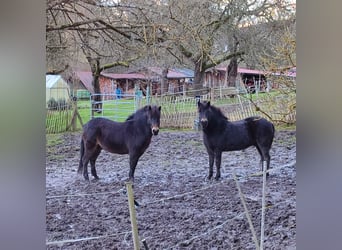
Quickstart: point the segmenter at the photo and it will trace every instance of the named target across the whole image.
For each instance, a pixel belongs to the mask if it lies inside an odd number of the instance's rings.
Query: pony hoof
[[[220,176],[216,176],[215,179],[217,182],[220,178]]]

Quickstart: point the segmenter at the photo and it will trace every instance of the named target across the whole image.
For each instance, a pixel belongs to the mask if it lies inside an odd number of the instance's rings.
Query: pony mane
[[[214,113],[215,117],[220,118],[218,119],[228,120],[226,121],[230,120],[225,116],[221,110],[222,109],[220,109],[216,107],[211,105],[210,108],[213,113]]]
[[[134,113],[132,114],[125,120],[128,121],[133,120],[137,118],[142,117],[145,112],[145,107],[143,107],[139,109]]]

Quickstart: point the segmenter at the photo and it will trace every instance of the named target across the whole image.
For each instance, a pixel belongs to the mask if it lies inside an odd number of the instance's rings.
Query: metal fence
[[[142,97],[136,95],[130,94],[120,94],[119,96],[115,94],[91,94],[90,97],[90,118],[99,117],[105,117],[112,120],[117,121],[124,121],[128,115],[134,113],[137,109],[143,105]]]
[[[161,128],[198,129],[197,100],[210,100],[212,104],[220,108],[223,112],[231,121],[243,119],[249,116],[257,115],[265,117],[274,122],[296,123],[296,108],[288,109],[291,101],[295,103],[295,95],[261,95],[253,97],[247,94],[240,94],[235,90],[231,88],[222,89],[204,89],[200,91],[200,95],[190,92],[168,93],[161,96],[150,96],[122,94],[119,96],[112,94],[90,95],[90,118],[99,117],[105,117],[117,121],[124,121],[127,117],[138,109],[148,104],[162,106],[161,119]],[[72,109],[70,104],[68,108],[61,108],[56,110],[47,109],[46,129],[47,133],[57,133],[69,130],[71,126],[75,127],[73,121],[78,107],[74,104]]]

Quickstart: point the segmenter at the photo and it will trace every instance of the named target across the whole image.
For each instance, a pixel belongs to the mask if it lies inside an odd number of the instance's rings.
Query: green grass
[[[289,131],[296,130],[296,124],[278,124],[280,125],[276,125],[275,128],[276,130],[281,131]]]
[[[134,113],[135,108],[134,106],[135,104],[133,99],[119,99],[121,100],[106,101],[103,103],[102,110],[104,110],[100,113],[94,112],[94,117],[102,117],[102,116],[110,118],[115,120],[116,121],[125,121],[127,117],[133,113]],[[88,122],[91,118],[91,104],[89,100],[85,100],[87,101],[78,101],[77,106],[78,104],[78,111],[82,119],[83,124],[84,123]]]

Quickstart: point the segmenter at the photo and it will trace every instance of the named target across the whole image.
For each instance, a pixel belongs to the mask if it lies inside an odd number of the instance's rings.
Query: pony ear
[[[158,110],[161,111],[161,106],[160,107],[159,105]]]
[[[197,104],[197,106],[200,107],[201,105],[201,103],[198,99]]]
[[[210,101],[208,101],[207,104],[208,107],[210,107]]]

